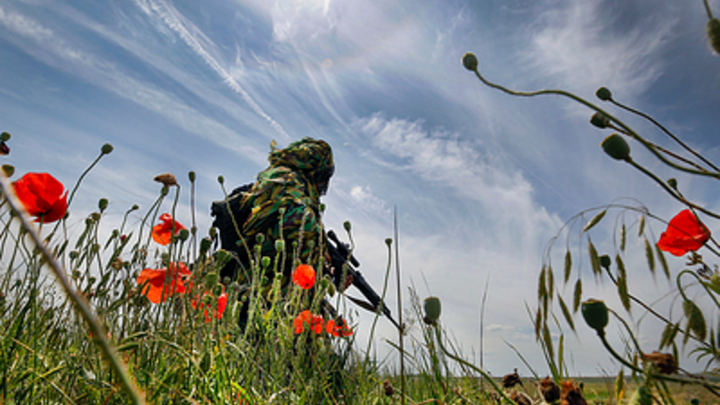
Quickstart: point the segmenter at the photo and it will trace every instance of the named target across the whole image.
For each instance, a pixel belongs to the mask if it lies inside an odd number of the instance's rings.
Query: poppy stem
[[[115,347],[108,339],[107,332],[102,324],[97,318],[86,299],[75,291],[63,268],[59,264],[34,228],[29,217],[22,204],[17,198],[7,177],[4,173],[0,173],[0,184],[2,188],[2,192],[12,210],[18,217],[22,226],[30,236],[51,269],[59,283],[66,293],[77,310],[86,321],[96,342],[105,356],[112,369],[116,372],[132,403],[138,405],[142,405],[146,403],[143,395],[129,374],[126,365],[120,358]]]

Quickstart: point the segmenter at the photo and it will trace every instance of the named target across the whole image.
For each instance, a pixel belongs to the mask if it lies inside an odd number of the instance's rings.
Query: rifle
[[[340,241],[333,230],[328,230],[327,235],[328,239],[327,248],[331,258],[331,263],[335,270],[333,276],[335,285],[339,287],[344,284],[344,280],[347,275],[352,276],[352,283],[363,295],[369,302],[369,303],[353,297],[346,295],[351,301],[363,308],[372,312],[378,313],[382,312],[400,331],[403,328],[394,320],[389,309],[371,286],[367,282],[361,273],[355,268],[361,265],[349,250],[349,245]]]

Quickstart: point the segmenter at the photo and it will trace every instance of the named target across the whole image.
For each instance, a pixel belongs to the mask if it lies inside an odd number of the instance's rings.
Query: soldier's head
[[[271,166],[285,166],[300,172],[306,179],[315,185],[320,195],[324,195],[327,191],[330,179],[334,172],[334,165],[331,147],[324,141],[306,137],[301,140],[293,142],[283,149],[276,149],[272,150],[269,156],[269,161]]]

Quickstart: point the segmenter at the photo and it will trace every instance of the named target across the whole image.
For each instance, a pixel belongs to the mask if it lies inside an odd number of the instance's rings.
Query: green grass
[[[277,278],[268,289],[259,284],[260,264],[253,267],[255,283],[244,288],[234,283],[221,284],[217,276],[228,255],[210,250],[209,236],[198,235],[195,226],[165,247],[151,240],[150,229],[161,212],[174,212],[179,196],[178,187],[173,201],[164,201],[171,191],[166,187],[133,228],[126,226],[131,216],[138,215],[136,206],[127,210],[119,229],[103,229],[107,201],[100,201],[98,211],[81,220],[65,220],[41,226],[40,233],[45,250],[39,249],[11,207],[11,201],[4,199],[0,208],[0,404],[400,404],[496,404],[505,393],[480,379],[482,371],[464,361],[452,346],[440,326],[426,324],[419,297],[410,289],[411,306],[405,321],[414,331],[406,336],[405,355],[408,373],[358,350],[354,337],[335,337],[310,331],[296,334],[292,322],[303,309],[320,314],[321,296],[338,305],[339,295],[331,295],[329,279],[317,282],[315,295],[296,286],[284,291]],[[176,294],[158,305],[150,302],[135,281],[144,268],[162,268],[179,261],[192,267],[192,284],[184,294]],[[588,403],[615,403],[611,383],[603,380],[584,380]],[[201,301],[215,311],[216,301],[205,294],[219,295],[223,289],[229,294],[228,306],[221,318],[209,318],[196,306]],[[681,387],[676,394],[682,403],[696,397],[709,404],[714,398]],[[249,305],[248,327],[241,328],[236,321],[244,303]],[[533,381],[526,380],[523,388],[532,398],[540,399]],[[60,288],[50,268],[68,279],[68,290]],[[79,223],[83,226],[79,233],[68,230]],[[387,342],[400,353],[399,342]],[[400,393],[405,378],[405,398]]]

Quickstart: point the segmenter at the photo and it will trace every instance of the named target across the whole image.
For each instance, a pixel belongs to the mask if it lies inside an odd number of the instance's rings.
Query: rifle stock
[[[384,315],[399,329],[401,329],[399,324],[393,318],[390,310],[385,304],[377,293],[369,284],[362,275],[355,267],[359,267],[359,263],[349,250],[348,245],[340,241],[333,230],[327,231],[328,242],[327,246],[335,272],[333,275],[335,285],[339,287],[344,284],[344,280],[347,275],[352,276],[352,283],[363,295],[368,300],[370,305],[366,306],[364,302],[347,296],[354,302],[360,306],[373,312],[380,312]]]

